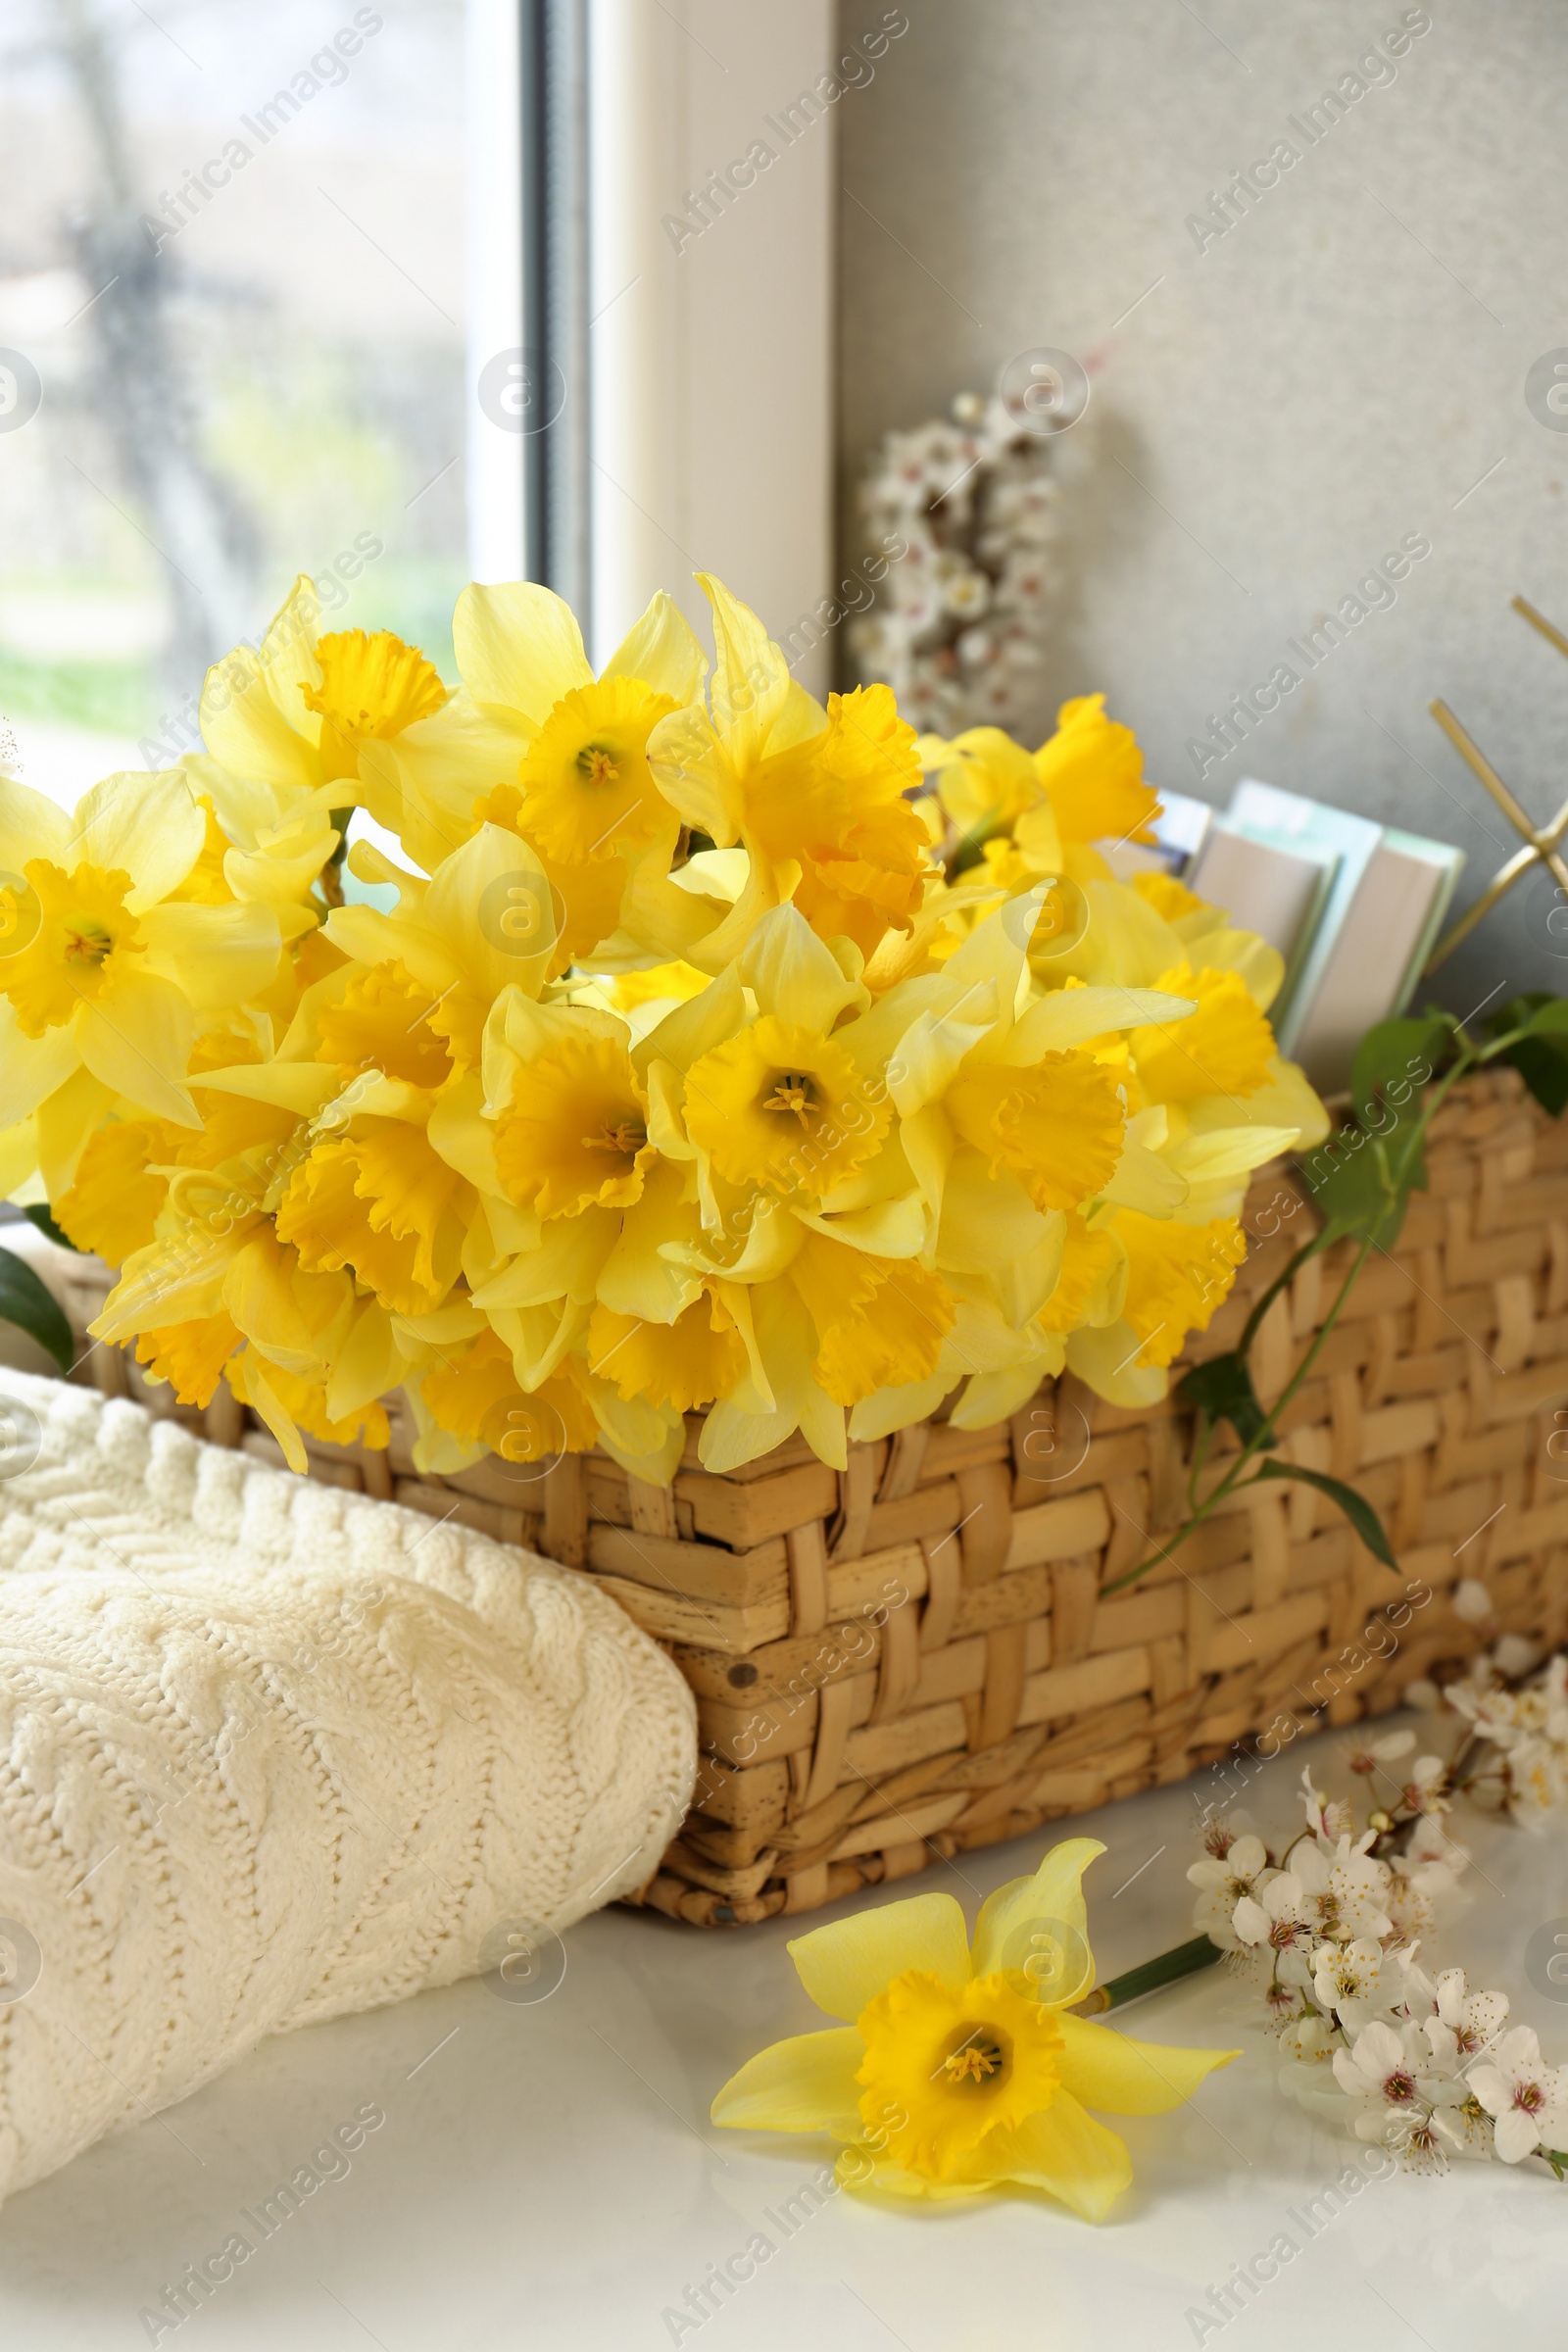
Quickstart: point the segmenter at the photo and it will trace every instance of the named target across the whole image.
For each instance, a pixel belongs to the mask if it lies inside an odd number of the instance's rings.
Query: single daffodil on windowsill
[[[836,2168],[841,2185],[922,2198],[953,2198],[1009,2185],[1044,2191],[1088,2220],[1101,2220],[1133,2176],[1125,2143],[1087,2110],[1147,2116],[1182,2105],[1210,2072],[1239,2053],[1147,2044],[1072,2012],[1096,1984],[1080,1880],[1103,1846],[1082,1838],[1055,1846],[1034,1876],[1004,1885],[982,1906],[971,1948],[961,1908],[950,1894],[927,1893],[821,1927],[788,1945],[805,1988],[824,2012],[849,2023],[773,2044],[744,2066],[712,2102],[713,2122],[732,2128],[825,2134],[844,2143]]]

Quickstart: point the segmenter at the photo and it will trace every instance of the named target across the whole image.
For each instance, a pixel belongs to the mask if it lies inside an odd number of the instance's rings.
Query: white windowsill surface
[[[1272,2052],[1220,1968],[1124,2013],[1127,2028],[1150,2039],[1244,2047],[1246,2055],[1168,2118],[1110,2120],[1132,2146],[1137,2180],[1114,2219],[1097,2230],[1025,2196],[913,2215],[839,2194],[787,2231],[779,2211],[821,2168],[819,2143],[714,2131],[708,2102],[728,2072],[768,2040],[823,2025],[798,1985],[783,1945],[813,1919],[724,1934],[614,1910],[568,1932],[566,1977],[547,2001],[513,2004],[479,1981],[273,2040],[181,2106],[99,2146],[0,2213],[0,2339],[32,2352],[108,2352],[150,2340],[138,2313],[223,2241],[334,2130],[369,2102],[386,2112],[342,2178],[324,2182],[190,2319],[157,2339],[215,2352],[461,2352],[546,2345],[583,2352],[653,2352],[678,2338],[662,2314],[761,2230],[778,2249],[723,2308],[677,2339],[708,2352],[1174,2352],[1200,2339],[1187,2312],[1285,2230],[1302,2249],[1251,2304],[1200,2340],[1230,2352],[1415,2352],[1561,2351],[1568,2295],[1568,2188],[1532,2170],[1461,2164],[1445,2180],[1376,2179],[1308,2241],[1300,2212],[1358,2152],[1275,2092]],[[1526,1984],[1523,1948],[1536,1927],[1568,1912],[1568,1839],[1462,1816],[1477,1895],[1440,1924],[1436,1953],[1505,1988],[1551,2057],[1568,2052],[1568,2010]],[[1096,1959],[1107,1975],[1189,1934],[1195,1793],[1206,1781],[1145,1794],[1049,1834],[1099,1834],[1109,1848],[1089,1877]],[[993,1886],[1033,1866],[1049,1839],[1041,1833],[889,1890],[953,1889],[970,1912]],[[1252,1784],[1259,1825],[1284,1827],[1301,1758],[1338,1788],[1346,1733],[1288,1751]]]

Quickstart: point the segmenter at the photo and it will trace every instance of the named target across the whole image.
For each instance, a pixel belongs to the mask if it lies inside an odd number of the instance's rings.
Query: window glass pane
[[[466,52],[464,0],[399,0],[395,9],[336,0],[7,0],[0,108],[7,212],[0,247],[0,700],[26,780],[67,800],[113,764],[159,764],[196,747],[195,704],[206,665],[241,638],[257,639],[301,569],[318,580],[324,626],[390,626],[417,640],[450,678],[452,600],[466,574],[465,341]]]

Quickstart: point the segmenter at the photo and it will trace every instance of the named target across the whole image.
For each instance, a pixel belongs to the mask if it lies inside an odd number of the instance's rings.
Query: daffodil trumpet
[[[715,2096],[711,2119],[731,2129],[823,2134],[841,2143],[835,2171],[842,2186],[921,2200],[947,2200],[1010,2187],[1045,2193],[1087,2220],[1101,2221],[1133,2178],[1127,2145],[1089,2111],[1146,2115],[1168,2111],[1189,2099],[1208,2074],[1239,2053],[1141,2043],[1085,2016],[1095,1976],[1081,1877],[1104,1847],[1083,1838],[1053,1848],[1032,1877],[1011,1881],[986,1899],[971,1940],[955,1898],[936,1892],[878,1907],[815,1930],[788,1945],[804,1988],[839,2025],[775,2044],[750,2061]],[[1120,2005],[1154,1983],[1148,1967],[1098,1990],[1100,2009]],[[1169,1980],[1204,1964],[1195,1940],[1182,1954],[1150,1965]]]

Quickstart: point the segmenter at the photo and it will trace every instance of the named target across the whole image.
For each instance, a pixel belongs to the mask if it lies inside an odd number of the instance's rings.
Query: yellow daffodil
[[[877,1147],[889,1123],[887,1104],[866,1100],[854,1062],[844,1048],[802,1024],[787,1023],[769,1013],[695,1062],[686,1077],[686,1130],[728,1183],[781,1194],[800,1190],[819,1196],[853,1173]]]
[[[640,1198],[647,1169],[656,1155],[647,1134],[648,1101],[624,1048],[611,1037],[564,1034],[525,1066],[515,1100],[496,1122],[496,1165],[507,1197],[546,1219],[575,1215],[588,1206],[624,1207]]]
[[[364,745],[386,743],[443,707],[447,691],[425,657],[389,632],[319,632],[321,602],[312,579],[302,574],[255,651],[242,644],[208,671],[201,698],[200,720],[206,750],[182,762],[193,784],[216,811],[216,822],[230,846],[221,857],[224,876],[235,897],[272,907],[286,937],[293,939],[318,919],[309,892],[339,841],[331,815],[360,800],[359,761]]]
[[[537,997],[556,958],[558,931],[555,894],[535,853],[514,835],[487,822],[433,868],[428,882],[395,868],[364,843],[350,853],[351,866],[368,879],[394,880],[400,899],[391,914],[364,903],[333,909],[325,925],[327,940],[362,966],[397,965],[428,1009],[416,1013],[421,1031],[446,1042],[456,1071],[478,1064],[485,1025],[497,1001],[513,990]]]
[[[610,939],[627,917],[656,923],[677,954],[684,931],[710,926],[718,909],[672,887],[668,877],[680,822],[652,781],[646,748],[655,723],[698,694],[706,666],[700,646],[669,597],[659,594],[596,679],[570,609],[550,591],[530,582],[465,589],[454,616],[454,642],[463,687],[440,711],[412,725],[395,740],[361,752],[367,807],[424,870],[433,872],[482,822],[508,829],[528,843],[560,898],[558,932],[570,952],[581,954]]]
[[[975,727],[951,740],[921,738],[923,765],[937,771],[940,802],[959,835],[961,861],[980,849],[989,835],[1015,827],[1046,864],[1057,862],[1067,846],[1146,837],[1158,808],[1157,796],[1143,781],[1143,757],[1130,728],[1106,717],[1102,693],[1069,701],[1059,710],[1056,733],[1032,756],[998,727]],[[1050,819],[1044,828],[1037,819],[1043,809]]]
[[[0,774],[0,1130],[25,1118],[84,1067],[105,1091],[101,1102],[121,1095],[161,1117],[193,1128],[201,1122],[184,1082],[199,1014],[232,1005],[266,986],[277,968],[281,941],[275,916],[257,905],[182,903],[174,896],[203,852],[206,822],[183,773],[176,771],[111,776],[70,813],[10,778]]]
[[[1247,1178],[1266,1156],[1323,1133],[1322,1105],[1274,1049],[1267,1014],[1284,967],[1265,944],[1163,874],[1119,883],[1097,848],[1141,831],[1154,808],[1134,740],[1094,696],[1063,706],[1057,734],[1032,754],[993,728],[917,746],[883,686],[813,702],[752,612],[706,578],[717,656],[709,698],[702,650],[669,598],[657,597],[597,677],[562,600],[530,583],[466,589],[453,621],[460,689],[390,631],[321,630],[317,592],[302,580],[261,645],[216,666],[203,693],[204,751],[166,775],[110,778],[70,818],[0,772],[0,1187],[51,1198],[66,1232],[122,1267],[97,1330],[196,1404],[225,1376],[301,1468],[305,1440],[385,1442],[384,1395],[406,1389],[421,1470],[458,1470],[487,1450],[523,1463],[597,1442],[637,1478],[669,1480],[697,1410],[705,1464],[734,1470],[800,1432],[824,1462],[942,1408],[956,1428],[989,1427],[1065,1364],[1123,1403],[1159,1396],[1185,1333],[1208,1321],[1235,1273]],[[372,899],[343,906],[326,863],[355,802],[390,830],[403,861],[361,840],[346,862]],[[890,2050],[909,2021],[892,1994],[870,2039]],[[923,757],[940,792],[913,806]]]
[[[242,1335],[225,1310],[167,1327],[151,1328],[139,1334],[135,1344],[136,1360],[144,1367],[151,1385],[170,1385],[179,1402],[205,1408],[211,1402],[228,1361],[242,1344]]]
[[[1167,1102],[1186,1102],[1208,1095],[1245,1096],[1254,1094],[1269,1081],[1275,1049],[1272,1032],[1239,973],[1205,968],[1196,973],[1184,963],[1159,976],[1153,985],[1170,994],[1192,998],[1197,1009],[1186,1021],[1169,1029],[1153,1027],[1134,1031],[1128,1043],[1146,1099]]]
[[[1121,1152],[1125,1114],[1113,1075],[1084,1053],[1053,1053],[1031,1068],[981,1062],[961,1072],[945,1097],[948,1113],[960,1137],[990,1157],[992,1175],[1004,1166],[1018,1177],[1037,1208],[1070,1208],[1100,1193],[1114,1171]]]
[[[751,1298],[750,1367],[710,1412],[701,1443],[707,1465],[727,1468],[756,1457],[799,1426],[824,1459],[842,1464],[847,1433],[874,1438],[923,1415],[963,1383],[956,1420],[976,1427],[1013,1409],[1063,1357],[1043,1313],[1067,1258],[1062,1203],[1083,1202],[1129,1161],[1118,1081],[1088,1049],[1104,1030],[1186,1014],[1191,1003],[1151,991],[1062,991],[1008,1022],[1023,978],[1033,904],[997,911],[935,975],[896,985],[872,1002],[792,906],[763,914],[733,972],[663,1019],[643,1043],[653,1102],[667,1107],[663,1149],[695,1151],[704,1219],[702,1239],[663,1237],[663,1254]]]
[[[301,698],[307,709],[321,718],[318,750],[324,781],[357,776],[360,745],[368,741],[388,742],[418,721],[436,713],[449,696],[432,664],[422,655],[387,630],[370,635],[357,629],[318,637],[313,646],[319,679],[301,681]]]
[[[485,1331],[465,1349],[433,1349],[438,1361],[424,1375],[420,1386],[421,1399],[451,1435],[488,1448],[511,1464],[527,1464],[560,1452],[581,1450],[595,1443],[599,1428],[579,1381],[571,1369],[527,1391],[517,1381],[511,1351],[493,1331]]]
[[[280,1243],[264,1206],[277,1153],[258,1151],[230,1159],[216,1170],[172,1170],[156,1241],[129,1256],[91,1332],[111,1345],[155,1332],[154,1359],[163,1378],[178,1372],[192,1384],[182,1395],[196,1402],[230,1324],[246,1345],[221,1365],[234,1394],[257,1408],[296,1470],[307,1467],[299,1428],[341,1444],[363,1433],[369,1444],[387,1443],[385,1411],[369,1397],[352,1414],[333,1411],[329,1387],[333,1366],[363,1310],[352,1276],[344,1270],[310,1271],[290,1246]]]
[[[473,1188],[434,1151],[423,1128],[407,1120],[356,1116],[350,1135],[318,1142],[292,1173],[276,1208],[275,1229],[279,1240],[293,1245],[306,1271],[335,1271],[346,1266],[384,1304],[408,1315],[428,1312],[447,1297],[460,1272]]]
[[[1105,716],[1103,693],[1070,700],[1058,711],[1057,732],[1035,754],[1034,766],[1051,805],[1063,844],[1144,838],[1158,808],[1157,796],[1143,780],[1143,756],[1131,729]]]
[[[129,1102],[109,1105],[112,1115],[89,1135],[74,1161],[69,1186],[56,1192],[52,1212],[75,1248],[96,1252],[114,1267],[152,1244],[174,1168],[217,1170],[230,1159],[253,1152],[280,1151],[296,1124],[293,1113],[263,1102],[208,1094],[201,1073],[230,1060],[245,1049],[235,1039],[214,1032],[198,1041],[191,1057],[190,1083],[202,1107],[202,1125],[195,1129],[138,1116]]]
[[[926,1382],[937,1369],[944,1341],[956,1320],[956,1300],[944,1280],[913,1261],[880,1259],[817,1235],[808,1238],[791,1263],[789,1277],[811,1316],[818,1344],[811,1371],[825,1395],[841,1405],[854,1406],[882,1390]]]
[[[640,1397],[656,1405],[668,1404],[680,1412],[703,1408],[737,1385],[747,1371],[747,1353],[733,1319],[716,1293],[709,1291],[667,1325],[616,1313],[600,1303],[594,1307],[588,1341],[588,1364],[595,1377],[612,1380],[624,1399]]]
[[[808,1995],[841,2025],[775,2044],[752,2060],[720,2090],[712,2104],[713,2122],[733,2129],[821,2134],[842,2143],[836,2175],[843,2186],[929,2200],[970,2197],[1001,2186],[1042,2191],[1087,2220],[1101,2221],[1133,2178],[1128,2148],[1088,2110],[1150,2116],[1189,2100],[1207,2075],[1239,2053],[1148,2044],[1073,2014],[1095,1983],[1081,1875],[1104,1847],[1082,1838],[1055,1846],[1033,1876],[1004,1885],[982,1907],[971,1947],[959,1904],[940,1892],[884,1905],[815,1930],[788,1946]]]
[[[920,738],[917,748],[925,768],[937,770],[939,803],[961,839],[978,845],[990,832],[1009,825],[1044,799],[1044,789],[1031,755],[1001,728],[981,726],[966,730],[950,741],[932,735]]]
[[[868,958],[891,927],[907,932],[922,902],[929,865],[925,828],[905,796],[920,779],[913,733],[898,716],[891,693],[882,685],[832,698],[826,711],[807,694],[756,615],[715,580],[698,575],[713,612],[716,658],[709,711],[695,704],[661,721],[649,744],[655,777],[683,820],[724,850],[740,844],[748,858],[745,886],[729,914],[682,953],[714,973],[738,954],[761,912],[791,898],[821,938],[847,937]]]
[[[318,1008],[317,1059],[334,1064],[344,1073],[376,1072],[420,1089],[438,1089],[452,1076],[454,1065],[450,1040],[440,1032],[441,1004],[394,957],[377,963],[347,967],[341,993]]]
[[[644,848],[659,835],[666,820],[666,808],[654,784],[647,760],[647,739],[658,720],[675,707],[674,697],[650,690],[640,679],[613,675],[599,683],[573,689],[555,706],[521,762],[519,825],[552,858],[569,862],[611,858],[625,847]]]

